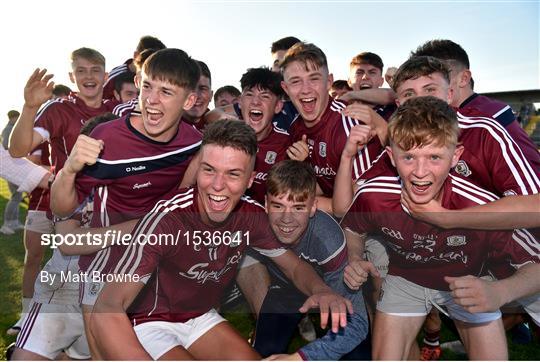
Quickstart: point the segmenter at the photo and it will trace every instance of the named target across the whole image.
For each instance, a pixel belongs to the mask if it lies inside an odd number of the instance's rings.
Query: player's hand
[[[341,111],[343,115],[362,121],[365,124],[374,128],[375,119],[376,113],[373,108],[368,105],[356,103],[352,103],[345,108]]]
[[[64,172],[68,172],[73,174],[77,173],[83,169],[85,165],[91,165],[95,164],[97,159],[103,148],[103,141],[94,139],[88,136],[83,135],[79,135],[75,144],[64,166]]]
[[[301,140],[298,141],[294,143],[290,146],[289,147],[286,152],[288,156],[291,160],[304,161],[309,155],[309,147],[307,143],[307,136],[303,135]]]
[[[433,199],[427,203],[423,204],[418,204],[414,202],[406,191],[401,192],[401,204],[410,212],[411,216],[418,219],[438,226],[445,227],[444,223],[446,215],[452,211],[443,207],[440,202],[435,199]]]
[[[375,277],[380,277],[379,272],[371,262],[358,259],[350,261],[344,270],[344,282],[350,289],[354,290],[358,290],[362,284],[366,282],[369,274]]]
[[[356,125],[351,128],[349,136],[347,139],[345,146],[342,152],[342,157],[354,158],[358,153],[369,141],[372,137],[373,133],[371,127],[364,125]]]
[[[497,292],[495,286],[494,282],[487,281],[483,279],[469,275],[461,277],[444,277],[445,281],[449,284],[450,291],[455,303],[461,306],[467,311],[471,313],[490,312],[494,312],[504,303]]]
[[[296,352],[297,353],[289,354],[274,354],[262,360],[267,361],[302,361],[300,354]]]
[[[52,97],[52,93],[54,86],[54,82],[50,81],[54,75],[50,74],[46,74],[48,69],[42,69],[36,68],[28,80],[25,86],[24,91],[24,97],[26,106],[35,108],[40,106]]]
[[[326,328],[328,321],[329,315],[331,315],[332,332],[337,333],[340,327],[346,327],[347,323],[347,312],[351,314],[353,313],[353,308],[351,302],[347,299],[334,292],[323,292],[321,293],[316,293],[309,297],[299,310],[302,313],[307,313],[310,309],[319,307],[320,312],[321,328]]]

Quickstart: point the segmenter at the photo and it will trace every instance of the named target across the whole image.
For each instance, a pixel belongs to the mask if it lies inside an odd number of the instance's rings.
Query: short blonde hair
[[[78,58],[82,58],[87,60],[95,64],[97,64],[102,65],[105,69],[105,58],[101,53],[96,50],[89,48],[83,47],[73,51],[70,58],[73,66],[73,62]]]
[[[407,151],[417,147],[422,147],[429,144],[434,144],[438,146],[446,146],[455,147],[458,143],[458,139],[460,131],[457,119],[457,114],[446,101],[430,96],[426,97],[417,97],[409,100],[399,107],[390,119],[388,129],[388,136],[390,145],[396,145],[403,150]]]

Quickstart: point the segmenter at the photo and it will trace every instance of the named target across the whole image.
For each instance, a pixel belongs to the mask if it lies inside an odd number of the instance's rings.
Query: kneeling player
[[[380,166],[378,175],[360,186],[352,206],[342,221],[342,225],[350,236],[362,237],[366,233],[377,233],[389,246],[390,266],[377,307],[373,340],[373,359],[405,359],[420,327],[432,307],[446,311],[454,320],[471,359],[507,359],[506,340],[498,308],[508,302],[536,292],[540,289],[538,254],[528,246],[538,244],[526,230],[519,230],[514,233],[471,230],[446,230],[415,220],[401,208],[400,196],[403,191],[417,203],[426,203],[434,199],[440,200],[443,206],[450,209],[462,208],[494,200],[496,196],[449,172],[457,163],[462,150],[457,144],[459,130],[455,112],[443,101],[429,96],[408,100],[393,116],[389,128],[390,145],[387,149],[395,168]],[[488,258],[507,259],[507,264],[519,268],[514,274],[506,279],[490,282],[477,278]]]
[[[348,327],[336,333],[330,332],[300,349],[292,355],[274,356],[302,360],[337,360],[351,351],[365,339],[369,328],[362,293],[350,290],[344,283],[344,270],[347,263],[347,253],[346,242],[343,232],[338,223],[329,215],[317,209],[316,198],[316,176],[311,166],[300,161],[286,160],[275,165],[268,173],[267,185],[266,206],[271,228],[278,240],[302,259],[310,263],[324,279],[326,283],[336,291],[352,301],[355,312],[349,318]],[[272,283],[265,297],[257,323],[256,337],[254,347],[263,357],[277,353],[284,353],[294,333],[296,326],[302,317],[298,310],[305,299],[305,295],[295,288],[271,261],[267,265],[272,277]],[[364,261],[363,267],[377,274],[372,264]]]
[[[208,126],[203,137],[200,166],[197,175],[197,187],[179,190],[172,198],[158,202],[153,211],[143,218],[134,230],[134,241],[120,257],[115,272],[117,277],[126,277],[125,281],[107,282],[95,305],[90,326],[101,353],[107,359],[230,359],[255,359],[260,357],[247,343],[214,309],[227,285],[234,278],[237,267],[246,248],[250,246],[272,259],[304,294],[311,295],[301,308],[304,312],[313,307],[320,307],[322,327],[326,325],[329,313],[332,313],[332,330],[336,332],[347,324],[347,310],[352,311],[351,303],[327,287],[309,265],[303,262],[293,253],[282,248],[271,232],[264,209],[252,200],[241,197],[254,178],[253,170],[257,145],[254,131],[246,124],[236,121],[219,121]],[[176,242],[163,242],[170,235],[176,236]],[[140,275],[139,283],[133,280]]]

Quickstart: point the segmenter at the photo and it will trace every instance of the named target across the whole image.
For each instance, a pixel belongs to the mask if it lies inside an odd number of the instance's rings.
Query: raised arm
[[[63,217],[71,215],[78,205],[78,198],[75,183],[77,173],[83,169],[85,165],[93,165],[96,161],[103,147],[103,141],[94,139],[84,135],[79,135],[75,144],[62,170],[57,175],[51,187],[51,192],[50,205],[52,212],[56,215]]]
[[[49,82],[54,75],[48,74],[46,76],[47,69],[40,70],[38,67],[33,73],[28,80],[24,89],[24,96],[25,102],[23,106],[21,114],[12,131],[9,144],[9,151],[12,157],[25,157],[30,151],[41,143],[45,138],[34,129],[34,120],[41,105],[51,98],[54,82]]]
[[[445,228],[460,228],[475,229],[498,230],[509,230],[517,228],[531,228],[540,227],[540,194],[528,195],[508,196],[487,204],[474,206],[469,208],[457,210],[450,210],[443,208],[439,202],[433,200],[426,204],[417,204],[413,203],[406,193],[402,193],[402,203],[410,212],[412,216],[419,219],[436,225]]]
[[[392,104],[396,101],[396,96],[395,92],[391,89],[383,88],[374,88],[370,89],[365,89],[357,91],[350,91],[339,98],[347,102],[359,101],[376,105],[385,105]]]

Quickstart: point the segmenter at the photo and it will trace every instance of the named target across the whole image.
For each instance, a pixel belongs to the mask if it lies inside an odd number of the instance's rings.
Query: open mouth
[[[146,107],[146,112],[149,120],[153,122],[157,122],[158,121],[163,117],[163,112],[160,111],[155,109],[147,108]]]
[[[249,113],[249,118],[254,122],[258,122],[262,120],[263,116],[263,112],[259,110],[251,110]]]
[[[361,84],[360,86],[360,90],[369,89],[370,89],[373,87],[369,84]]]
[[[311,113],[314,111],[316,103],[316,99],[315,97],[311,97],[309,98],[301,98],[300,100],[302,107],[303,110],[307,113]]]
[[[296,229],[296,227],[286,226],[284,226],[278,225],[278,228],[282,234],[287,235],[291,235]]]
[[[225,196],[219,195],[208,195],[209,203],[210,208],[214,211],[224,211],[226,208],[228,204],[229,198]]]
[[[95,82],[85,82],[84,84],[83,82],[83,87],[86,89],[92,90],[96,88],[97,88],[97,83]]]
[[[422,194],[426,193],[433,183],[429,181],[411,181],[413,191],[418,194]]]

